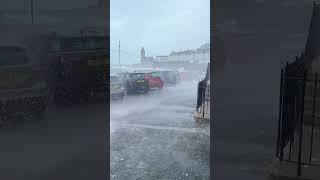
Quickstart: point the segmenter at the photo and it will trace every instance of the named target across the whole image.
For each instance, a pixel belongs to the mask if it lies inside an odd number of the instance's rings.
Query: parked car
[[[128,76],[128,72],[121,72],[123,73],[119,73],[116,75],[120,78],[119,79],[123,85],[125,85],[129,77]]]
[[[125,94],[125,90],[123,85],[122,82],[121,82],[119,77],[115,76],[110,76],[110,96],[112,100],[120,99],[122,100],[124,98]]]
[[[129,73],[125,73],[123,78],[126,91],[127,91],[127,94],[142,93],[146,94],[147,93],[150,91],[150,87],[148,79],[145,78],[145,73],[141,73],[131,72]]]
[[[161,78],[160,72],[158,72],[154,71],[156,72],[151,72],[145,73],[145,77],[149,82],[150,89],[151,88],[155,88],[162,89],[164,84],[164,82]]]
[[[27,120],[31,118],[40,118],[45,111],[48,103],[50,88],[48,80],[47,70],[34,60],[37,58],[31,58],[26,47],[20,46],[0,46],[0,117],[0,125],[8,123],[14,120]]]

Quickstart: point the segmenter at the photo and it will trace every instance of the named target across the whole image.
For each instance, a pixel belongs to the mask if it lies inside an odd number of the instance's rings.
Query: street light
[[[120,39],[119,42],[119,60],[120,72],[121,74],[121,67],[120,54]]]

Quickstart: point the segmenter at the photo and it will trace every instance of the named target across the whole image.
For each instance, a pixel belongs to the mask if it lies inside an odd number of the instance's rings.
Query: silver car
[[[110,96],[112,100],[123,99],[125,95],[125,89],[122,82],[121,81],[119,77],[115,76],[110,76]]]

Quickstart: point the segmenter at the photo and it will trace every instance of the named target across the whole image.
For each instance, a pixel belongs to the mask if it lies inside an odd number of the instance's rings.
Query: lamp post
[[[121,74],[121,67],[120,54],[120,39],[119,42],[119,60],[120,72]]]

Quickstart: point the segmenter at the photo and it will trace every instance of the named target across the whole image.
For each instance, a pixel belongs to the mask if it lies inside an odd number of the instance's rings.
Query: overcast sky
[[[118,41],[121,40],[121,48],[123,51],[121,54],[121,63],[138,63],[141,46],[144,46],[147,56],[167,55],[173,50],[194,49],[205,43],[208,43],[210,39],[210,0],[137,0],[133,1],[125,0],[111,0],[110,36],[111,52],[111,63],[118,63]]]

